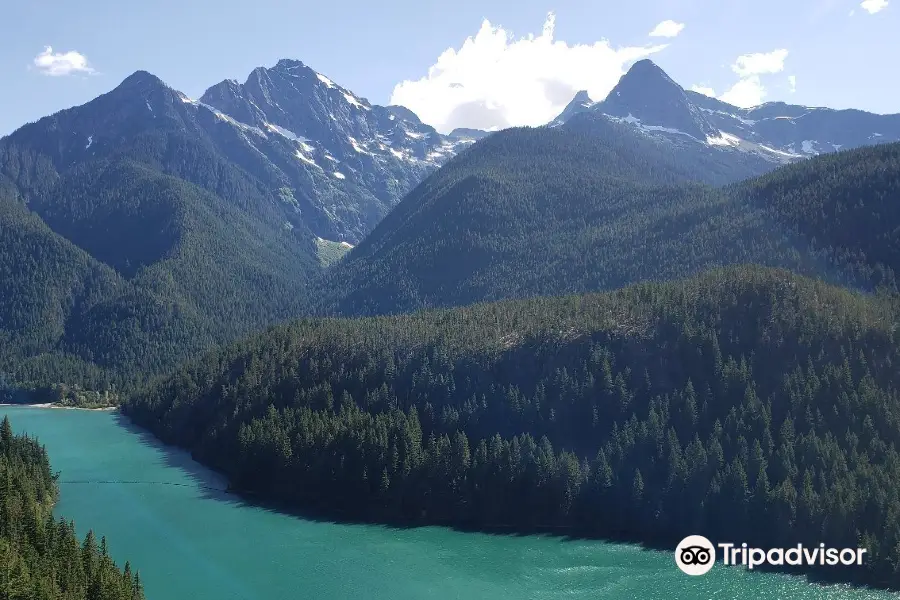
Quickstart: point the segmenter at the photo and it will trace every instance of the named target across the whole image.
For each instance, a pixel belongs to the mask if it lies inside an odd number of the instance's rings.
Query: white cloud
[[[730,69],[741,78],[718,99],[742,108],[747,108],[760,105],[768,94],[760,76],[778,73],[784,71],[785,61],[789,53],[787,49],[778,49],[767,53],[761,53],[745,54],[737,57]],[[791,94],[795,91],[796,78],[792,74],[788,78]]]
[[[886,8],[889,4],[887,0],[863,0],[860,5],[866,11],[871,14],[874,14]]]
[[[46,46],[44,50],[33,59],[33,64],[41,73],[51,76],[63,76],[75,73],[94,73],[93,68],[89,66],[87,58],[78,52],[74,51],[70,51],[62,53],[54,53],[52,47]]]
[[[666,20],[659,23],[648,35],[652,37],[675,37],[684,29],[685,24],[676,22],[671,20]]]
[[[743,108],[747,108],[761,104],[767,93],[758,75],[753,75],[741,79],[722,95],[719,99],[730,104]]]
[[[526,125],[532,126],[543,125],[558,115],[579,90],[587,90],[592,99],[604,99],[632,62],[663,50],[667,45],[614,48],[606,38],[590,44],[570,44],[554,38],[555,16],[551,13],[544,24],[542,34],[515,39],[511,33],[484,20],[477,34],[466,39],[458,49],[450,48],[443,52],[425,76],[415,81],[405,80],[394,87],[390,102],[408,107],[441,132],[447,132],[456,127],[472,127],[486,129]]]
[[[696,84],[691,86],[691,90],[698,93],[714,98],[716,95],[714,89],[710,87],[701,86]]]
[[[768,74],[780,72],[784,69],[784,62],[788,55],[787,49],[780,49],[767,53],[759,53],[740,55],[732,66],[732,70],[741,77],[746,77],[754,75]]]

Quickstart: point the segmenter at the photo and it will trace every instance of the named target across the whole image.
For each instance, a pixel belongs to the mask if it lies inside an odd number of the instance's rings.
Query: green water
[[[708,575],[690,578],[678,571],[670,553],[647,551],[633,546],[529,536],[496,536],[455,532],[440,528],[399,530],[383,527],[312,522],[245,505],[222,491],[225,483],[182,452],[158,444],[152,436],[132,428],[120,416],[101,412],[0,406],[0,414],[9,414],[14,428],[38,437],[47,446],[54,469],[60,472],[61,498],[56,512],[74,520],[81,534],[90,528],[108,537],[112,554],[121,565],[128,559],[140,570],[149,600],[170,600],[401,599],[521,600],[526,599],[769,599],[898,598],[889,594],[840,586],[821,587],[793,577],[755,573],[717,565]]]

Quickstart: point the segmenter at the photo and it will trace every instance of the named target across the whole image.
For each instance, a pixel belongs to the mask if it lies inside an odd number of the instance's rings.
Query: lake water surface
[[[81,535],[89,529],[107,537],[112,555],[121,566],[127,559],[140,571],[149,600],[285,600],[289,599],[444,600],[604,599],[608,600],[747,599],[821,600],[842,598],[863,599],[899,598],[895,594],[840,586],[819,586],[795,577],[755,573],[717,565],[708,575],[690,578],[676,569],[672,554],[645,550],[635,546],[531,536],[500,536],[457,532],[441,528],[395,529],[377,526],[333,524],[306,520],[246,505],[224,491],[224,480],[191,460],[186,453],[159,444],[153,437],[132,427],[120,416],[107,412],[0,406],[0,415],[8,414],[15,430],[37,436],[49,451],[53,469],[60,472],[61,497],[56,512],[74,521]]]

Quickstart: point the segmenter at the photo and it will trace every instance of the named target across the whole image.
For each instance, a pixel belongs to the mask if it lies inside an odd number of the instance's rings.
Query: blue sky
[[[8,2],[0,26],[0,79],[3,83],[0,135],[60,109],[83,103],[111,89],[136,69],[147,70],[194,98],[207,87],[228,77],[243,80],[255,66],[272,66],[280,58],[296,58],[373,103],[403,102],[441,130],[456,126],[495,127],[543,122],[580,87],[600,100],[632,61],[648,55],[687,89],[693,86],[740,104],[777,100],[809,105],[860,108],[880,113],[900,113],[900,82],[894,75],[900,48],[900,0],[633,0],[626,2],[555,0],[457,0],[439,3],[417,0],[308,2],[280,0],[156,0],[152,2],[123,2],[119,0]]]

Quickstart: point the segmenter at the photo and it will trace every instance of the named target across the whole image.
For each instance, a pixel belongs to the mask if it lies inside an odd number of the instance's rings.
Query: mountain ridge
[[[812,250],[794,241],[826,233],[840,243],[839,233],[788,210],[774,212],[765,206],[766,194],[757,203],[739,204],[730,192],[713,188],[769,172],[778,164],[747,148],[727,148],[693,137],[708,132],[713,100],[701,106],[653,63],[642,63],[619,85],[614,99],[597,103],[580,93],[571,118],[550,127],[516,128],[492,133],[459,129],[443,137],[402,106],[375,106],[297,60],[254,69],[242,84],[230,79],[213,86],[196,101],[146,71],[136,71],[115,88],[88,103],[50,115],[0,139],[0,194],[17,209],[4,214],[9,223],[23,223],[22,210],[46,227],[47,253],[31,241],[9,236],[0,252],[9,273],[20,273],[19,254],[46,267],[20,298],[64,297],[71,280],[93,290],[84,301],[52,306],[53,318],[25,333],[26,362],[13,351],[3,365],[27,364],[30,378],[59,356],[74,357],[86,369],[130,369],[143,362],[154,374],[190,352],[322,306],[350,314],[391,312],[528,295],[606,289],[639,280],[676,278],[712,265],[739,259],[810,271],[812,263],[851,265],[856,271],[831,274],[842,281],[894,284],[893,263],[882,268],[868,259],[892,263],[889,231],[872,236],[872,248],[833,245]],[[695,135],[651,124],[653,104],[630,106],[647,84],[664,90]],[[39,321],[37,301],[15,302],[0,331]],[[439,142],[453,150],[429,163],[420,156]],[[796,231],[769,228],[783,216]],[[848,209],[857,224],[864,219]]]
[[[254,68],[243,85],[230,78],[212,86],[196,101],[144,70],[135,71],[113,89],[80,106],[68,108],[20,127],[1,140],[26,146],[52,158],[57,168],[64,168],[92,156],[108,154],[148,129],[178,130],[201,138],[223,159],[235,162],[268,188],[268,194],[277,199],[285,198],[282,189],[291,191],[283,209],[286,221],[298,227],[297,211],[316,237],[357,243],[406,192],[448,158],[475,142],[482,133],[474,130],[443,137],[406,108],[373,105],[300,62],[283,58],[272,68]]]
[[[650,59],[643,59],[633,64],[605,99],[598,101],[591,100],[584,91],[578,93],[560,115],[550,122],[550,126],[560,126],[581,112],[591,112],[629,124],[642,133],[698,152],[703,144],[719,151],[738,151],[757,155],[775,164],[784,164],[825,153],[875,144],[900,141],[900,114],[881,115],[854,109],[839,110],[822,107],[808,107],[780,102],[768,102],[755,107],[739,108],[717,99],[683,88]],[[692,138],[696,144],[685,143]]]
[[[363,242],[326,272],[319,294],[319,314],[355,316],[402,313],[427,308],[460,306],[482,301],[609,290],[640,281],[686,277],[716,266],[746,263],[782,268],[860,289],[895,288],[900,261],[890,249],[899,219],[888,201],[900,180],[900,143],[861,148],[803,161],[723,188],[697,183],[701,175],[709,177],[713,162],[687,162],[692,156],[628,133],[628,125],[586,113],[560,127],[506,130],[495,134],[447,164],[417,187]],[[860,193],[868,198],[863,206],[881,216],[875,220],[859,203]],[[833,223],[821,220],[820,214],[831,214]]]

